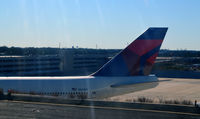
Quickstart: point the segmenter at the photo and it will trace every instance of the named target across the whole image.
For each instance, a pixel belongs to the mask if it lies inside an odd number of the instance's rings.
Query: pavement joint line
[[[127,108],[113,107],[107,107],[99,106],[87,105],[89,106],[85,105],[81,105],[65,104],[52,103],[42,102],[38,102],[22,101],[12,101],[4,100],[4,102],[12,102],[17,103],[32,104],[45,105],[60,106],[68,106],[72,107],[87,108],[102,109],[114,110],[118,110],[131,111],[140,111],[147,112],[162,113],[176,114],[183,115],[198,116],[200,116],[200,114],[192,113],[181,112],[165,111],[156,110],[142,109]]]

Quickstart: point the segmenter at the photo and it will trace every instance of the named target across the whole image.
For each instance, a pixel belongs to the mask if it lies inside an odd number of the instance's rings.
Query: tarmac
[[[189,100],[193,102],[196,100],[198,101],[196,102],[200,102],[200,79],[193,79],[175,78],[159,78],[159,84],[154,88],[139,91],[135,92],[112,97],[104,99],[104,100],[109,101],[110,101],[128,102],[134,99],[136,99],[140,97],[144,97],[152,99],[156,101],[163,100]]]
[[[149,105],[148,107],[153,109],[148,109],[142,108],[140,107],[144,107],[141,103],[141,106],[137,104],[136,105],[138,106],[134,106],[134,104],[127,106],[122,104],[121,106],[111,106],[103,105],[99,106],[95,105],[78,105],[68,104],[48,103],[42,102],[10,101],[0,101],[0,118],[3,119],[56,119],[61,119],[65,118],[74,119],[132,119],[130,118],[139,119],[150,119],[148,118],[157,119],[200,119],[200,113],[196,112],[196,108],[192,107],[180,106],[174,106],[176,107],[171,109],[175,109],[178,108],[183,111],[173,111],[167,110],[170,108],[169,107],[164,109],[163,111],[161,107],[160,107],[156,109],[156,104],[155,106]],[[184,112],[189,109],[190,111],[188,112]]]
[[[200,119],[200,108],[194,107],[194,105],[169,105],[163,104],[133,103],[128,102],[134,98],[141,97],[146,97],[158,100],[162,98],[166,99],[195,100],[200,101],[200,95],[199,91],[200,79],[188,79],[160,78],[159,85],[154,88],[144,90],[113,97],[104,99],[104,101],[84,100],[70,100],[55,98],[51,98],[36,96],[30,96],[32,97],[24,96],[14,96],[12,101],[4,100],[0,100],[0,119],[55,119],[53,118],[60,119],[66,118],[73,119],[128,119],[132,118],[137,119],[147,119],[151,118],[156,119]]]

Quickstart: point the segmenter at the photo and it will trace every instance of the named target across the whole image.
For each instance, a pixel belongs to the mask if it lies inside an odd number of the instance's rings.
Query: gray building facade
[[[0,56],[0,76],[38,76],[55,75],[59,75],[61,74],[60,67],[60,57],[57,55],[53,56]]]
[[[0,76],[71,76],[88,75],[96,71],[107,62],[111,59],[110,58],[117,54],[120,50],[115,50],[95,49],[89,49],[73,48],[71,49],[61,49],[59,54],[57,55],[51,55],[37,56],[39,55],[31,56],[0,56]]]
[[[77,49],[73,48],[75,49],[71,49],[63,50],[61,52],[61,70],[63,73],[63,75],[71,76],[74,75],[88,75],[96,71],[107,62],[111,59],[110,58],[117,54],[120,51],[118,50],[110,50],[92,49]]]

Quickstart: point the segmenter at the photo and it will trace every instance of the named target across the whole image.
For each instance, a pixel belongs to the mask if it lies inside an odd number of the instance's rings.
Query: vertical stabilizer
[[[95,76],[140,76],[149,75],[151,71],[152,67],[157,56],[164,38],[168,28],[158,27],[152,27],[147,30],[134,41],[128,46],[118,54],[114,57],[107,63],[105,65],[92,75]]]

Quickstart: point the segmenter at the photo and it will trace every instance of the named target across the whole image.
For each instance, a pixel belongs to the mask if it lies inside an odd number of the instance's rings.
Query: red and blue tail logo
[[[168,28],[150,28],[147,30],[134,41],[127,47],[123,50],[117,55],[112,59],[96,72],[93,74],[91,75],[96,76],[139,76],[149,75],[151,71],[152,67],[157,56],[164,38]]]

